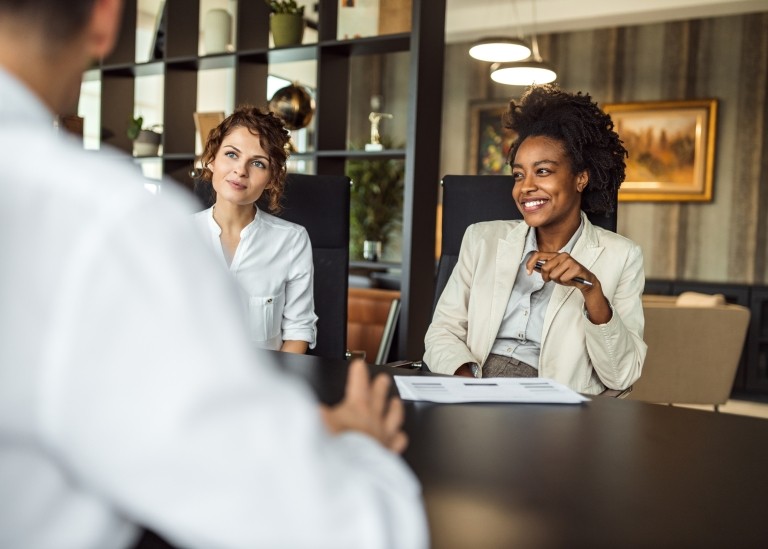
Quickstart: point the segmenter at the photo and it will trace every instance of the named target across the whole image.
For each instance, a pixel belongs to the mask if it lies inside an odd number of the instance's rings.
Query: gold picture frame
[[[702,100],[663,101],[606,104],[601,107],[613,120],[615,128],[629,154],[627,161],[626,177],[619,190],[619,201],[660,201],[664,202],[681,201],[707,202],[713,199],[713,177],[716,135],[717,99]]]
[[[510,148],[516,137],[514,132],[504,129],[502,121],[503,114],[508,110],[509,101],[485,101],[483,102],[470,104],[470,157],[468,173],[475,175],[511,174],[511,169],[507,162]]]

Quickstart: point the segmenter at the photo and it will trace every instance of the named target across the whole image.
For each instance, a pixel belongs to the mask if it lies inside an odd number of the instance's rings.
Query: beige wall
[[[768,107],[766,96],[768,77],[768,12],[689,21],[547,35],[539,37],[542,56],[558,68],[558,83],[565,89],[589,92],[598,103],[715,98],[719,100],[713,201],[709,203],[621,203],[618,210],[619,232],[640,243],[645,254],[647,277],[725,282],[768,283]],[[466,44],[452,44],[446,49],[441,164],[442,174],[469,173],[469,106],[472,101],[509,98],[521,94],[522,88],[493,84],[488,75],[488,65],[469,58]]]

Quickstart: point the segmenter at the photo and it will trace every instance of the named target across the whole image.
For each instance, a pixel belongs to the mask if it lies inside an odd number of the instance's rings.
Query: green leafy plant
[[[265,0],[266,3],[270,8],[271,13],[282,14],[304,15],[305,6],[297,4],[295,0]]]
[[[365,240],[381,241],[385,248],[391,235],[401,225],[404,194],[405,165],[403,159],[353,159],[346,162],[346,175],[352,179],[350,210],[350,253],[352,257],[362,257],[362,247]],[[383,143],[386,148],[391,148],[389,143]]]
[[[143,117],[139,116],[131,119],[127,131],[127,135],[129,139],[134,140],[138,137],[143,125]]]
[[[139,135],[142,130],[158,133],[160,132],[155,131],[162,127],[158,124],[147,127],[143,127],[144,121],[143,116],[139,116],[131,119],[126,132],[129,139],[133,140],[137,139]]]

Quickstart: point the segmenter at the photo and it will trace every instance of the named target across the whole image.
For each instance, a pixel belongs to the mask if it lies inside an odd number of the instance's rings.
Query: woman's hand
[[[545,282],[552,281],[560,285],[576,287],[580,290],[584,298],[586,308],[590,321],[594,324],[606,324],[612,317],[612,312],[607,298],[603,294],[599,279],[590,271],[582,265],[566,252],[545,252],[535,251],[526,263],[527,273],[531,274],[534,270],[538,270]],[[588,285],[575,279],[580,278],[590,283]],[[537,262],[541,263],[538,269]]]
[[[322,415],[329,430],[334,433],[338,433],[350,430],[362,432],[376,439],[386,448],[396,453],[402,453],[408,445],[407,435],[401,429],[404,418],[403,404],[398,397],[389,398],[390,378],[387,374],[378,374],[371,383],[369,373],[364,361],[358,359],[352,362],[349,368],[344,399],[338,405],[331,407],[321,406]]]
[[[533,253],[526,263],[526,268],[529,275],[535,270],[539,271],[544,281],[547,282],[551,280],[559,284],[567,286],[576,286],[583,292],[589,292],[599,282],[592,272],[587,269],[566,252],[557,253],[537,251]],[[581,278],[591,284],[584,284],[575,280],[575,278]],[[537,268],[537,261],[541,267]]]

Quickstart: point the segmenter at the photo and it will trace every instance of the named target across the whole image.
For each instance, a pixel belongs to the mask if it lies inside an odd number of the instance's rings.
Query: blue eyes
[[[251,162],[250,165],[257,168],[263,169],[267,169],[267,165],[264,161],[256,159]],[[232,151],[227,151],[223,154],[227,157],[233,159],[237,159],[238,157],[236,152]]]

